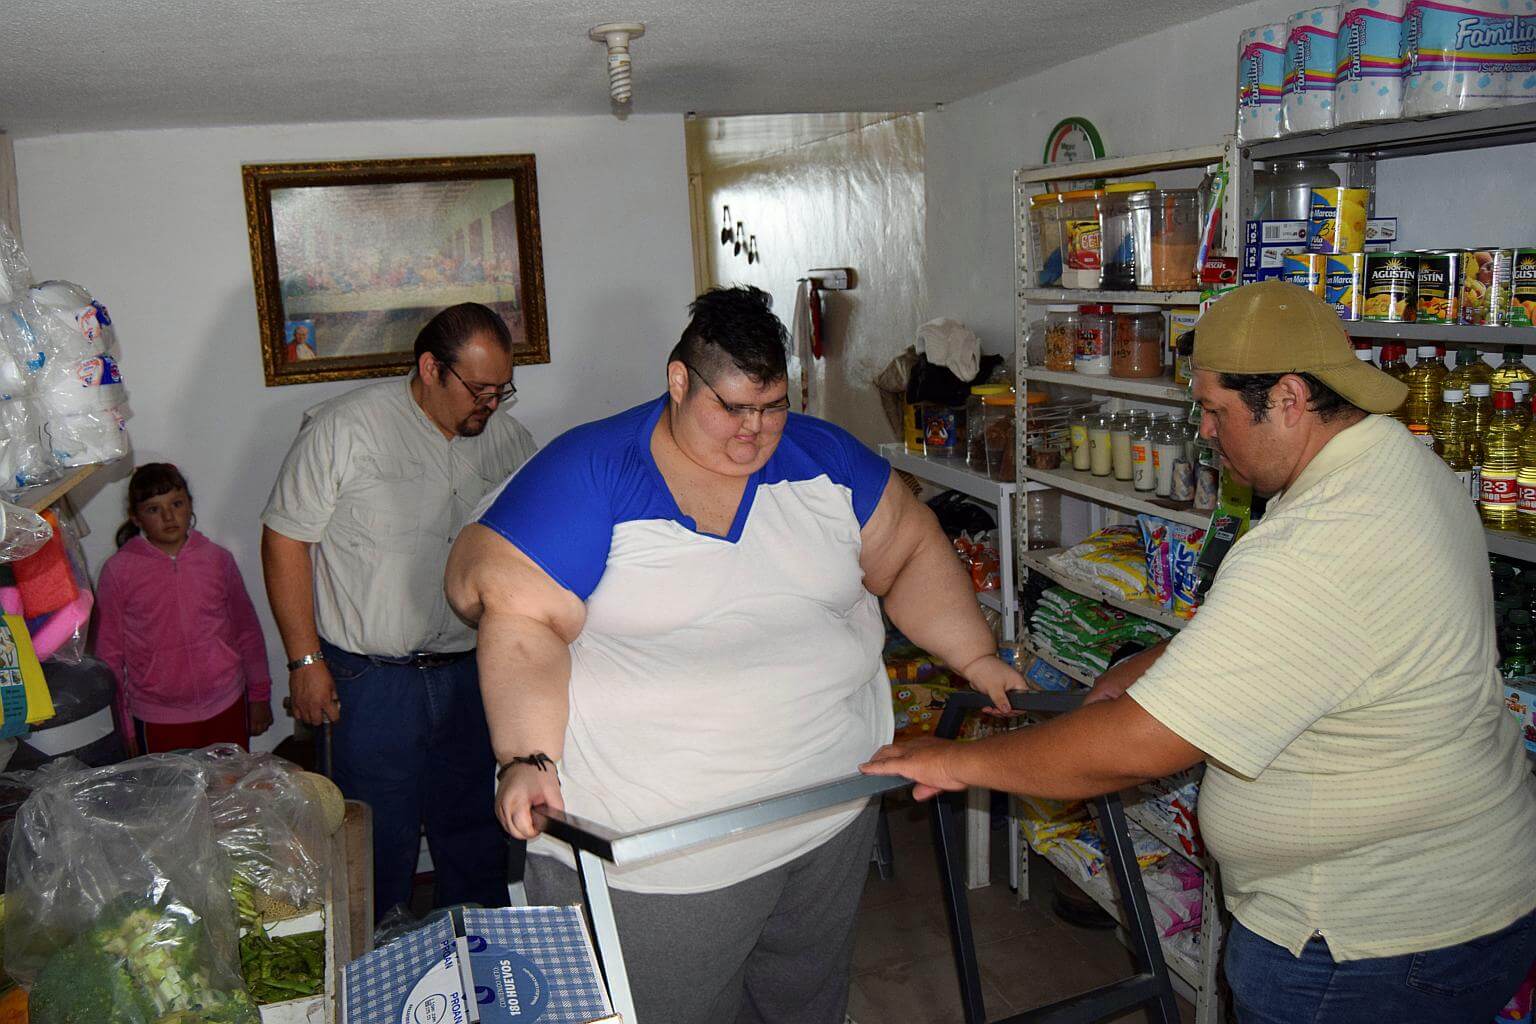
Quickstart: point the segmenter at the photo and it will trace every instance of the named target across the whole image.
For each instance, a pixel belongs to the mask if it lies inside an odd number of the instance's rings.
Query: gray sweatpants
[[[615,917],[640,1024],[844,1024],[855,919],[870,858],[878,806],[873,801],[853,822],[820,846],[785,865],[723,889],[695,894],[643,894],[612,890]],[[547,856],[530,856],[524,877],[531,905],[566,905],[582,902],[577,873]]]

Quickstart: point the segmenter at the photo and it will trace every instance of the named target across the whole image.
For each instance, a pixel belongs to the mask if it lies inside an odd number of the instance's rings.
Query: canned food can
[[[1536,327],[1536,248],[1517,248],[1512,251],[1512,262],[1510,290],[1511,294],[1506,323],[1510,326]]]
[[[1484,326],[1501,326],[1508,317],[1510,298],[1510,282],[1514,250],[1488,247],[1470,250],[1463,259],[1460,295],[1460,322],[1467,325]]]
[[[1326,261],[1323,294],[1324,299],[1333,305],[1341,319],[1347,321],[1357,321],[1361,319],[1364,297],[1365,253],[1354,252],[1328,255]]]
[[[1418,264],[1414,318],[1416,322],[1440,324],[1459,323],[1461,265],[1467,250],[1435,250],[1420,253]]]
[[[1366,254],[1366,290],[1362,310],[1362,320],[1396,323],[1412,322],[1414,318],[1418,260],[1418,253],[1402,251]]]
[[[1284,256],[1280,279],[1306,289],[1322,297],[1327,256],[1319,253],[1297,253]]]
[[[1359,252],[1364,248],[1368,210],[1372,190],[1367,188],[1335,188],[1312,189],[1307,239],[1308,252],[1325,254]]]

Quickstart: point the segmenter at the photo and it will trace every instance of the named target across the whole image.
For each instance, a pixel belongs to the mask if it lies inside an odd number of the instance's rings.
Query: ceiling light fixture
[[[589,31],[589,39],[606,44],[610,97],[615,104],[626,105],[632,101],[632,64],[629,48],[630,41],[644,35],[645,27],[642,23],[609,23],[595,27]]]

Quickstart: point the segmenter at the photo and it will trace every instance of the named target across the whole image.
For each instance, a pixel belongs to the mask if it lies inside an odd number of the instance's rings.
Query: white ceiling
[[[6,4],[0,27],[0,127],[19,135],[127,128],[390,119],[599,114],[609,112],[602,46],[587,39],[588,28],[609,20],[642,20],[648,32],[634,43],[635,112],[722,114],[926,109],[1227,6],[1212,0],[1165,0],[1143,3],[1079,0],[609,0],[590,6],[563,0],[55,0]]]

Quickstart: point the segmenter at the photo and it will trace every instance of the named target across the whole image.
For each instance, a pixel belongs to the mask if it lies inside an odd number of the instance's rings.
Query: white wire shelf
[[[1190,402],[1188,385],[1175,385],[1171,377],[1144,379],[1123,378],[1050,370],[1039,367],[1023,367],[1018,370],[1018,375],[1025,380],[1084,389],[1098,394],[1123,395],[1184,403]]]
[[[1067,180],[1078,181],[1102,178],[1124,177],[1144,172],[1203,166],[1221,161],[1226,153],[1225,145],[1209,145],[1197,147],[1123,157],[1114,157],[1065,165],[1058,164],[1018,170],[1016,180],[1021,183],[1038,183]]]
[[[1180,630],[1189,622],[1153,601],[1128,599],[1116,592],[1067,575],[1053,568],[1048,561],[1049,557],[1066,549],[1056,548],[1024,551],[1019,554],[1019,561],[1032,571],[1041,573],[1065,588],[1075,593],[1100,600],[1114,607],[1145,618],[1171,629]]]
[[[1120,924],[1123,939],[1124,917],[1106,872],[1085,879],[1080,876],[1080,866],[1057,848],[1051,848],[1042,855],[1066,877]],[[1196,1001],[1196,991],[1201,983],[1201,965],[1167,940],[1160,940],[1165,960],[1170,970],[1174,984],[1180,995],[1191,1002]]]
[[[1212,514],[1205,512],[1194,512],[1190,506],[1181,504],[1159,504],[1163,499],[1148,499],[1147,492],[1136,491],[1131,481],[1119,481],[1111,477],[1096,477],[1089,473],[1065,469],[1048,470],[1021,466],[1020,471],[1025,479],[1101,503],[1129,511],[1154,515],[1176,522],[1200,528],[1207,528]]]
[[[1028,301],[1065,304],[1128,304],[1181,305],[1196,306],[1200,300],[1200,291],[1181,291],[1104,290],[1027,287],[1019,289],[1018,298]]]
[[[1016,494],[1019,488],[1017,484],[994,480],[969,468],[963,459],[939,459],[909,453],[902,442],[889,442],[879,446],[879,454],[894,467],[941,486],[955,490],[992,505],[997,505],[1002,496]]]

